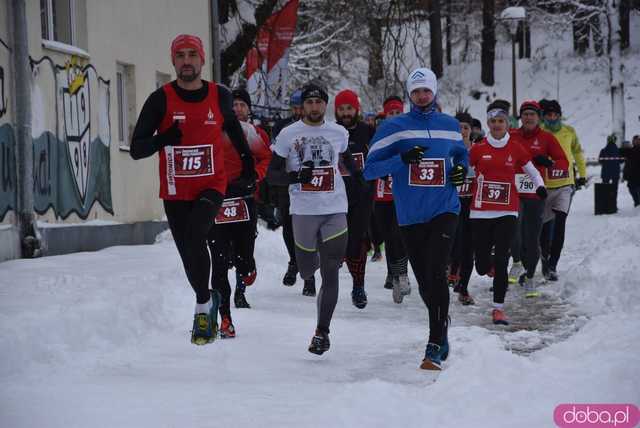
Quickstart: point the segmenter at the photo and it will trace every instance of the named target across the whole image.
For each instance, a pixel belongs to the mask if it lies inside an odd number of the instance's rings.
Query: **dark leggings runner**
[[[385,256],[387,264],[388,274],[394,277],[407,274],[408,270],[408,259],[397,220],[395,208],[393,201],[385,202],[376,200],[374,209],[375,213],[375,220],[382,239],[385,245]]]
[[[208,191],[207,198],[194,201],[164,200],[164,207],[170,229],[183,264],[188,280],[196,295],[197,303],[202,305],[210,300],[209,283],[209,278],[211,266],[211,261],[209,251],[207,247],[207,235],[213,224],[215,217],[224,197],[220,193],[213,191]]]
[[[346,215],[342,213],[337,214],[317,215],[293,215],[292,217],[296,247],[296,255],[300,274],[303,279],[308,279],[314,276],[315,271],[320,269],[322,283],[317,297],[318,319],[317,328],[321,331],[328,333],[332,316],[338,299],[339,279],[339,269],[345,254],[348,239]]]
[[[289,211],[290,201],[288,191],[288,187],[284,186],[272,186],[277,203],[278,215],[281,220],[283,239],[289,255],[289,263],[296,264],[295,245],[293,232],[292,219]]]
[[[554,210],[555,218],[552,220],[544,224],[540,239],[542,255],[549,260],[549,266],[555,269],[559,260],[564,245],[567,214],[563,212]]]
[[[456,229],[457,215],[452,213],[445,213],[435,217],[428,222],[400,227],[412,268],[417,280],[421,297],[428,309],[429,317],[429,342],[441,345],[443,344],[449,309],[449,291],[447,282],[446,269]]]
[[[508,264],[510,253],[510,246],[516,229],[517,221],[517,217],[510,215],[489,219],[471,219],[476,272],[480,275],[485,275],[494,267],[495,271],[493,282],[493,299],[494,303],[502,304],[504,301],[508,284]],[[494,254],[492,258],[492,247],[494,250]]]
[[[516,232],[513,237],[511,245],[511,252],[515,263],[521,261],[527,273],[527,278],[533,278],[540,256],[540,248],[539,244],[542,227],[542,220],[545,202],[545,200],[525,198],[521,198],[519,214]]]
[[[368,251],[370,246],[368,236],[370,222],[373,204],[373,202],[365,198],[361,198],[359,202],[350,205],[348,210],[347,219],[349,233],[346,254],[346,263],[353,280],[353,287],[364,287],[365,271]]]
[[[471,226],[471,222],[469,218],[470,212],[471,198],[460,198],[461,208],[458,223],[456,230],[456,236],[452,252],[451,261],[451,272],[460,276],[459,282],[461,289],[461,294],[468,295],[468,285],[473,269],[474,262],[473,251],[473,242]]]
[[[230,304],[231,288],[228,278],[228,270],[235,266],[237,275],[245,276],[256,269],[254,254],[256,231],[256,207],[253,198],[245,199],[249,214],[249,221],[214,225],[210,231],[208,243],[213,263],[211,282],[212,290],[218,290],[221,296],[220,311],[221,316],[230,316]]]

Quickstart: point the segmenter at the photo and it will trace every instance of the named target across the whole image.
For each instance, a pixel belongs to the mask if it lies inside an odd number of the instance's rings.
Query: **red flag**
[[[283,56],[289,47],[294,36],[297,18],[297,12],[299,0],[290,0],[282,9],[270,17],[259,30],[256,42],[257,47],[249,51],[246,58],[246,75],[248,79],[266,61],[268,74]]]

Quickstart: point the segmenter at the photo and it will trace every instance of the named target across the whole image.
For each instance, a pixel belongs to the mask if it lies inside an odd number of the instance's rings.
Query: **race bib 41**
[[[301,186],[301,191],[306,192],[333,192],[335,187],[334,182],[334,168],[331,166],[327,167],[312,168],[312,180],[308,183],[303,183]]]

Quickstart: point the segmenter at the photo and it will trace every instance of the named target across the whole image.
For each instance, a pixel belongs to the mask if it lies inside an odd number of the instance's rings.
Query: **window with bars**
[[[130,140],[135,124],[136,107],[135,94],[134,66],[117,62],[116,79],[116,88],[117,116],[117,130],[119,146],[121,150],[128,150],[130,145]]]

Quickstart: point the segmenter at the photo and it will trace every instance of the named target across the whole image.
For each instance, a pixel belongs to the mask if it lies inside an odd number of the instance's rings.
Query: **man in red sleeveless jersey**
[[[227,186],[222,139],[222,131],[226,132],[238,151],[243,165],[241,177],[246,185],[255,186],[251,181],[255,180],[254,161],[240,125],[232,109],[232,99],[228,89],[213,82],[206,82],[200,77],[205,58],[202,40],[196,36],[183,34],[176,37],[171,44],[171,58],[177,75],[176,79],[153,92],[145,102],[137,122],[132,139],[130,155],[135,160],[149,157],[158,151],[159,165],[160,192],[168,222],[188,279],[196,295],[196,304],[191,342],[195,344],[202,345],[216,340],[219,293],[211,293],[208,287],[211,262],[206,239],[225,194]]]

